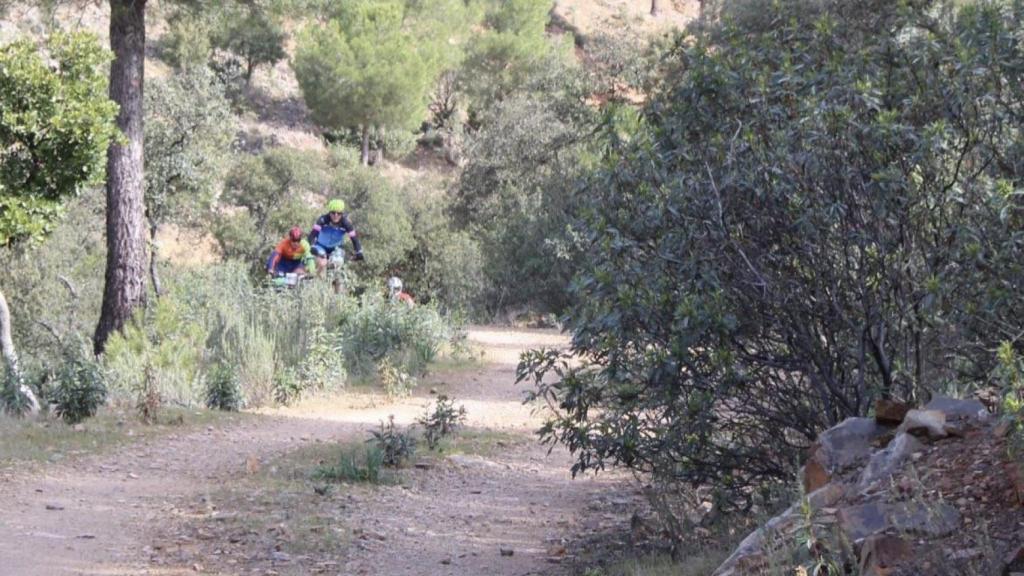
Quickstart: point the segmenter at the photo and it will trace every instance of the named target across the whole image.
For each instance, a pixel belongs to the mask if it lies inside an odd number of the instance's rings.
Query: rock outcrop
[[[850,418],[822,434],[811,448],[802,474],[807,496],[745,538],[731,556],[714,572],[714,576],[744,576],[764,573],[766,567],[794,561],[810,534],[821,542],[813,554],[828,555],[850,573],[873,576],[989,574],[1007,576],[1024,576],[1024,483],[1019,482],[1021,463],[1008,461],[1007,436],[980,401],[938,397],[919,409],[891,401],[879,401],[874,418]]]

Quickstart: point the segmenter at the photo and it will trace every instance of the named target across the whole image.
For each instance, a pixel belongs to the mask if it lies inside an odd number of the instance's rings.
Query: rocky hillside
[[[884,401],[877,405],[875,418],[851,418],[822,434],[812,449],[802,475],[807,496],[748,536],[714,575],[795,574],[857,574],[868,576],[1024,575],[1024,491],[1019,462],[1014,460],[1009,449],[1010,424],[997,421],[980,401],[939,397],[920,409]]]

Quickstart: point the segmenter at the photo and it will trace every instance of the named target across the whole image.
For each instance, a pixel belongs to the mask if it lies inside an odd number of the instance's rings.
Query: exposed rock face
[[[937,439],[944,438],[947,434],[945,429],[946,425],[946,415],[942,412],[938,410],[911,410],[907,413],[903,422],[899,427],[898,432],[904,432],[917,436],[925,436],[932,439]]]
[[[813,521],[799,502],[748,536],[713,576],[749,576],[762,573],[767,566],[779,566],[779,545],[789,539],[793,544],[783,562],[792,560],[794,551],[799,552],[798,538],[812,529],[818,537],[829,533],[835,541],[824,545],[830,554],[842,555],[842,563],[857,568],[862,576],[942,576],[958,574],[1013,574],[1024,569],[1024,469],[1019,462],[1007,462],[1006,436],[995,434],[996,425],[981,402],[938,397],[919,410],[895,403],[877,403],[874,418],[852,418],[823,433],[812,447],[802,474],[805,486],[816,488],[807,498]]]
[[[973,399],[964,400],[956,399],[944,396],[935,396],[925,407],[926,410],[935,410],[943,413],[949,421],[964,420],[974,423],[985,421],[989,419],[989,412],[980,401]]]
[[[921,451],[924,447],[920,441],[906,433],[899,433],[886,448],[872,454],[860,477],[857,486],[858,490],[865,490],[870,488],[879,481],[888,482],[892,475],[899,471],[906,460],[911,457],[913,453]]]
[[[837,474],[851,467],[861,464],[870,456],[876,439],[888,433],[890,428],[880,425],[872,418],[848,418],[838,425],[822,433],[810,450],[810,456],[803,472],[805,491],[809,493],[817,490],[829,482]]]

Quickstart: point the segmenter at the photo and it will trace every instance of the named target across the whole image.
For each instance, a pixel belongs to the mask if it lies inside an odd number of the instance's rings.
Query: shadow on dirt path
[[[564,338],[552,332],[481,329],[471,330],[470,341],[484,349],[484,361],[472,368],[438,372],[427,379],[413,397],[389,404],[372,392],[348,392],[330,400],[321,399],[264,414],[235,425],[142,441],[113,453],[45,467],[40,474],[17,476],[0,486],[0,573],[23,575],[77,574],[88,575],[141,574],[273,574],[512,575],[569,573],[571,560],[565,556],[564,540],[583,527],[626,522],[625,512],[611,514],[605,504],[633,491],[623,477],[573,478],[567,473],[572,459],[560,448],[550,453],[529,436],[541,418],[521,402],[525,390],[514,385],[515,364],[521,351],[530,347],[564,345]],[[240,479],[310,446],[363,441],[367,430],[393,414],[397,423],[411,424],[432,398],[429,390],[456,398],[468,411],[467,427],[478,434],[502,434],[491,454],[441,457],[404,472],[401,484],[375,487],[343,487],[329,497],[311,501],[318,517],[329,518],[333,527],[320,535],[337,554],[324,555],[313,541],[300,557],[283,550],[263,530],[280,539],[285,523],[246,527],[238,537],[206,528],[247,511],[257,499]],[[220,502],[221,494],[233,487],[237,501]],[[286,506],[271,513],[289,517]]]

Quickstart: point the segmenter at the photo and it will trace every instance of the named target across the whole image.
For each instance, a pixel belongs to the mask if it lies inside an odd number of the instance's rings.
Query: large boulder
[[[956,508],[941,502],[890,502],[872,501],[867,503],[841,508],[838,513],[839,526],[849,540],[856,543],[870,536],[892,529],[899,533],[936,537],[946,536],[960,527],[962,519]]]
[[[975,399],[962,400],[944,396],[935,396],[929,403],[924,406],[925,410],[932,410],[941,412],[945,415],[947,422],[964,421],[971,423],[976,423],[985,421],[989,418],[989,413],[986,407],[979,401]]]
[[[879,424],[872,418],[861,418],[851,417],[821,434],[810,450],[810,455],[803,471],[804,489],[809,493],[829,483],[836,475],[844,470],[862,463],[870,456],[875,442],[880,437],[890,432],[891,428]]]
[[[942,411],[936,410],[915,410],[908,411],[905,417],[903,423],[898,427],[898,433],[904,433],[916,436],[929,438],[934,440],[943,438],[947,436],[946,427],[946,415]]]

